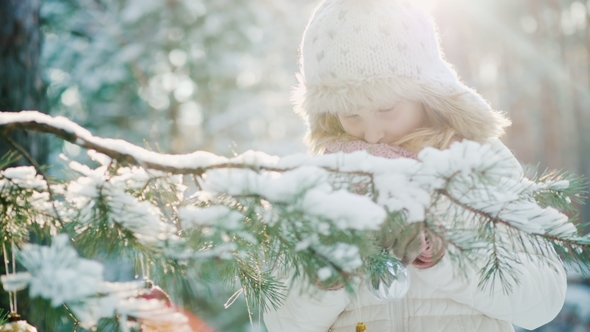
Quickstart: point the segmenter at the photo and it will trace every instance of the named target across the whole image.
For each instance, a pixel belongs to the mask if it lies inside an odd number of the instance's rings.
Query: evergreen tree
[[[248,141],[266,148],[265,142],[270,138],[277,142],[301,134],[303,126],[286,125],[297,118],[290,110],[288,91],[295,81],[292,73],[296,71],[297,40],[303,30],[306,4],[311,2],[274,1],[184,0],[160,1],[123,0],[85,1],[49,0],[44,2],[42,12],[47,43],[44,52],[44,61],[51,83],[48,91],[53,113],[68,116],[102,136],[118,137],[140,145],[146,140],[158,149],[179,153],[201,149],[226,154],[233,152],[232,142]]]

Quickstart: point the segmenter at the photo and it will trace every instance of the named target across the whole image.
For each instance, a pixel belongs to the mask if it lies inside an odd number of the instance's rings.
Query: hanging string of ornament
[[[366,285],[370,294],[376,299],[383,302],[393,302],[402,299],[408,292],[410,285],[410,280],[407,268],[402,262],[396,259],[393,259],[385,264],[387,271],[393,279],[389,284],[379,281],[376,282],[368,275],[365,280]],[[360,306],[358,293],[354,299],[356,303],[355,310],[356,317],[358,322],[356,328],[356,332],[363,332],[367,331],[367,326],[362,320],[362,316]],[[332,331],[331,327],[328,332]]]
[[[9,300],[10,312],[8,316],[8,323],[4,324],[0,326],[0,332],[37,332],[37,329],[21,318],[17,311],[18,309],[17,296],[16,291],[9,291]],[[5,242],[2,245],[6,276],[16,273],[16,260],[14,248],[15,248],[13,240],[11,244],[10,250],[11,254],[11,263],[7,252]],[[12,269],[9,268],[10,265]]]

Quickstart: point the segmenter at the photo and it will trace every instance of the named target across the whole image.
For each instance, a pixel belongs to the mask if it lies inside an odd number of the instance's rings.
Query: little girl
[[[513,177],[522,177],[522,168],[507,148],[497,139],[510,123],[502,114],[495,111],[474,91],[463,85],[450,65],[444,61],[438,43],[436,29],[428,16],[401,0],[325,0],[316,9],[306,29],[301,46],[301,68],[300,83],[294,95],[297,110],[306,120],[309,127],[307,139],[313,153],[349,152],[360,149],[386,157],[414,157],[423,147],[448,148],[451,143],[465,139],[491,144],[513,164]],[[389,303],[381,302],[370,295],[366,287],[359,287],[356,299],[351,300],[345,290],[338,287],[324,289],[315,286],[313,294],[301,293],[296,289],[290,292],[281,308],[265,313],[265,322],[269,332],[354,332],[360,317],[370,332],[403,331],[514,331],[512,324],[528,329],[534,329],[552,320],[563,306],[566,287],[566,277],[562,263],[555,253],[543,257],[521,253],[521,263],[512,267],[520,282],[507,294],[498,280],[491,289],[481,290],[478,286],[481,265],[467,266],[466,278],[456,276],[450,257],[440,250],[438,256],[432,257],[427,239],[422,236],[420,246],[394,253],[396,257],[413,263],[408,266],[411,284],[408,294],[401,300]],[[452,226],[454,220],[445,220],[446,226]]]

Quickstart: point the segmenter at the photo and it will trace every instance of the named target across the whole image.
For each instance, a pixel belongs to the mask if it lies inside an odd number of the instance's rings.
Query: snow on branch
[[[141,298],[141,293],[147,290],[144,282],[111,283],[103,281],[103,265],[97,262],[79,257],[75,249],[69,245],[69,237],[65,234],[60,234],[54,237],[50,246],[42,246],[29,244],[24,245],[22,249],[15,251],[19,261],[28,271],[5,275],[1,277],[5,290],[10,292],[28,287],[31,298],[38,297],[46,299],[52,307],[58,307],[65,304],[77,318],[78,323],[83,327],[89,329],[96,325],[101,318],[106,318],[117,315],[125,320],[129,317],[136,318],[148,318],[153,321],[178,324],[178,331],[188,322],[187,318],[179,313],[175,312],[164,303],[155,299]]]
[[[292,169],[310,163],[310,158],[302,154],[280,159],[260,152],[249,151],[235,158],[227,158],[203,151],[198,151],[190,154],[180,155],[163,154],[147,150],[120,139],[110,139],[93,136],[90,132],[67,118],[59,116],[55,117],[35,111],[22,111],[20,112],[0,112],[0,128],[6,131],[18,129],[49,133],[54,135],[71,143],[90,150],[94,150],[120,162],[175,174],[202,174],[206,169],[219,168],[245,168],[262,169],[270,171],[282,171]],[[334,157],[312,161],[317,166],[337,169],[348,172],[360,172],[367,171],[367,164],[356,158],[356,163],[349,164],[348,169],[338,169],[340,163]]]
[[[0,211],[0,219],[6,230],[0,242],[20,246],[28,241],[29,228],[50,226],[50,233],[67,233],[82,256],[130,257],[148,275],[170,276],[170,271],[185,278],[207,274],[241,288],[249,303],[264,308],[280,305],[285,286],[276,276],[284,273],[295,274],[308,280],[311,288],[318,281],[350,285],[351,276],[363,276],[372,272],[370,264],[386,264],[383,249],[391,251],[396,236],[409,226],[417,226],[446,245],[448,254],[459,263],[478,261],[479,276],[482,285],[496,277],[517,282],[517,276],[511,279],[511,264],[523,261],[518,252],[539,264],[552,249],[587,270],[590,266],[590,237],[578,231],[565,212],[575,212],[575,203],[584,199],[583,182],[578,178],[561,173],[551,173],[536,179],[526,179],[518,162],[500,142],[484,144],[468,141],[455,143],[447,150],[424,148],[416,159],[385,159],[360,151],[348,154],[340,153],[312,157],[301,154],[280,158],[252,150],[231,159],[200,151],[184,155],[162,154],[146,150],[122,140],[100,138],[67,119],[29,111],[17,113],[0,113],[0,130],[31,130],[49,133],[87,149],[91,158],[101,165],[95,168],[72,161],[67,166],[79,176],[67,183],[50,183],[29,166],[0,170],[0,200],[6,208]],[[35,285],[35,270],[18,278],[3,277],[4,286],[13,289]],[[89,296],[88,308],[107,308],[108,297]],[[51,289],[35,288],[33,295],[53,294]],[[89,316],[78,305],[71,310],[81,317]],[[69,299],[52,297],[51,302],[58,303]],[[44,274],[53,275],[49,267],[43,265]],[[60,223],[51,221],[61,216]]]
[[[532,199],[535,193],[544,190],[565,191],[570,184],[567,180],[549,179],[542,183],[532,183],[523,177],[520,167],[512,156],[489,144],[484,145],[466,141],[442,151],[431,148],[424,149],[418,156],[418,161],[407,159],[386,160],[362,152],[314,157],[295,155],[282,158],[251,151],[233,158],[226,158],[202,151],[184,155],[168,155],[146,150],[122,140],[95,137],[87,130],[64,117],[54,117],[34,111],[24,111],[19,113],[0,113],[0,124],[5,130],[22,129],[48,132],[85,148],[101,152],[90,154],[107,168],[108,161],[102,154],[121,163],[174,174],[197,173],[200,177],[201,193],[226,194],[243,197],[253,195],[275,204],[298,204],[301,211],[331,220],[345,229],[375,229],[385,220],[385,213],[402,212],[407,222],[422,222],[439,202],[436,195],[443,196],[452,204],[467,212],[476,212],[487,222],[500,223],[527,233],[545,236],[574,236],[577,230],[564,214],[551,207],[541,207]],[[101,174],[105,169],[89,170],[86,166],[70,163],[73,169],[86,175],[68,186],[69,196],[86,196],[92,200],[91,192],[100,189],[102,196],[109,197],[121,207],[112,206],[122,223],[138,235],[153,227],[144,228],[147,220],[155,220],[151,223],[157,226],[158,212],[148,207],[146,202],[135,202],[125,191],[125,180],[117,182],[117,176],[107,182]],[[334,184],[328,172],[370,177],[370,185],[374,187],[373,202],[358,195],[331,189]],[[133,227],[133,219],[142,221],[137,227]],[[120,218],[121,211],[132,212]],[[137,216],[132,218],[133,211],[137,211]]]

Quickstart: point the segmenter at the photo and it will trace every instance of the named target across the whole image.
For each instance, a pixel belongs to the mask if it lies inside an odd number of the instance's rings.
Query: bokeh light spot
[[[186,63],[187,59],[187,54],[183,50],[177,49],[173,49],[169,54],[169,60],[173,65],[177,67],[181,67]]]
[[[530,34],[534,33],[537,29],[537,22],[535,18],[529,15],[526,15],[521,18],[520,22],[522,27],[525,32]]]
[[[180,113],[179,118],[179,123],[184,126],[190,126],[194,127],[198,126],[202,123],[203,119],[202,111],[200,105],[193,101],[189,101],[181,105],[179,109]]]
[[[61,102],[66,106],[73,106],[73,105],[78,103],[80,99],[80,98],[77,86],[74,86],[67,89],[62,93],[61,98]]]

